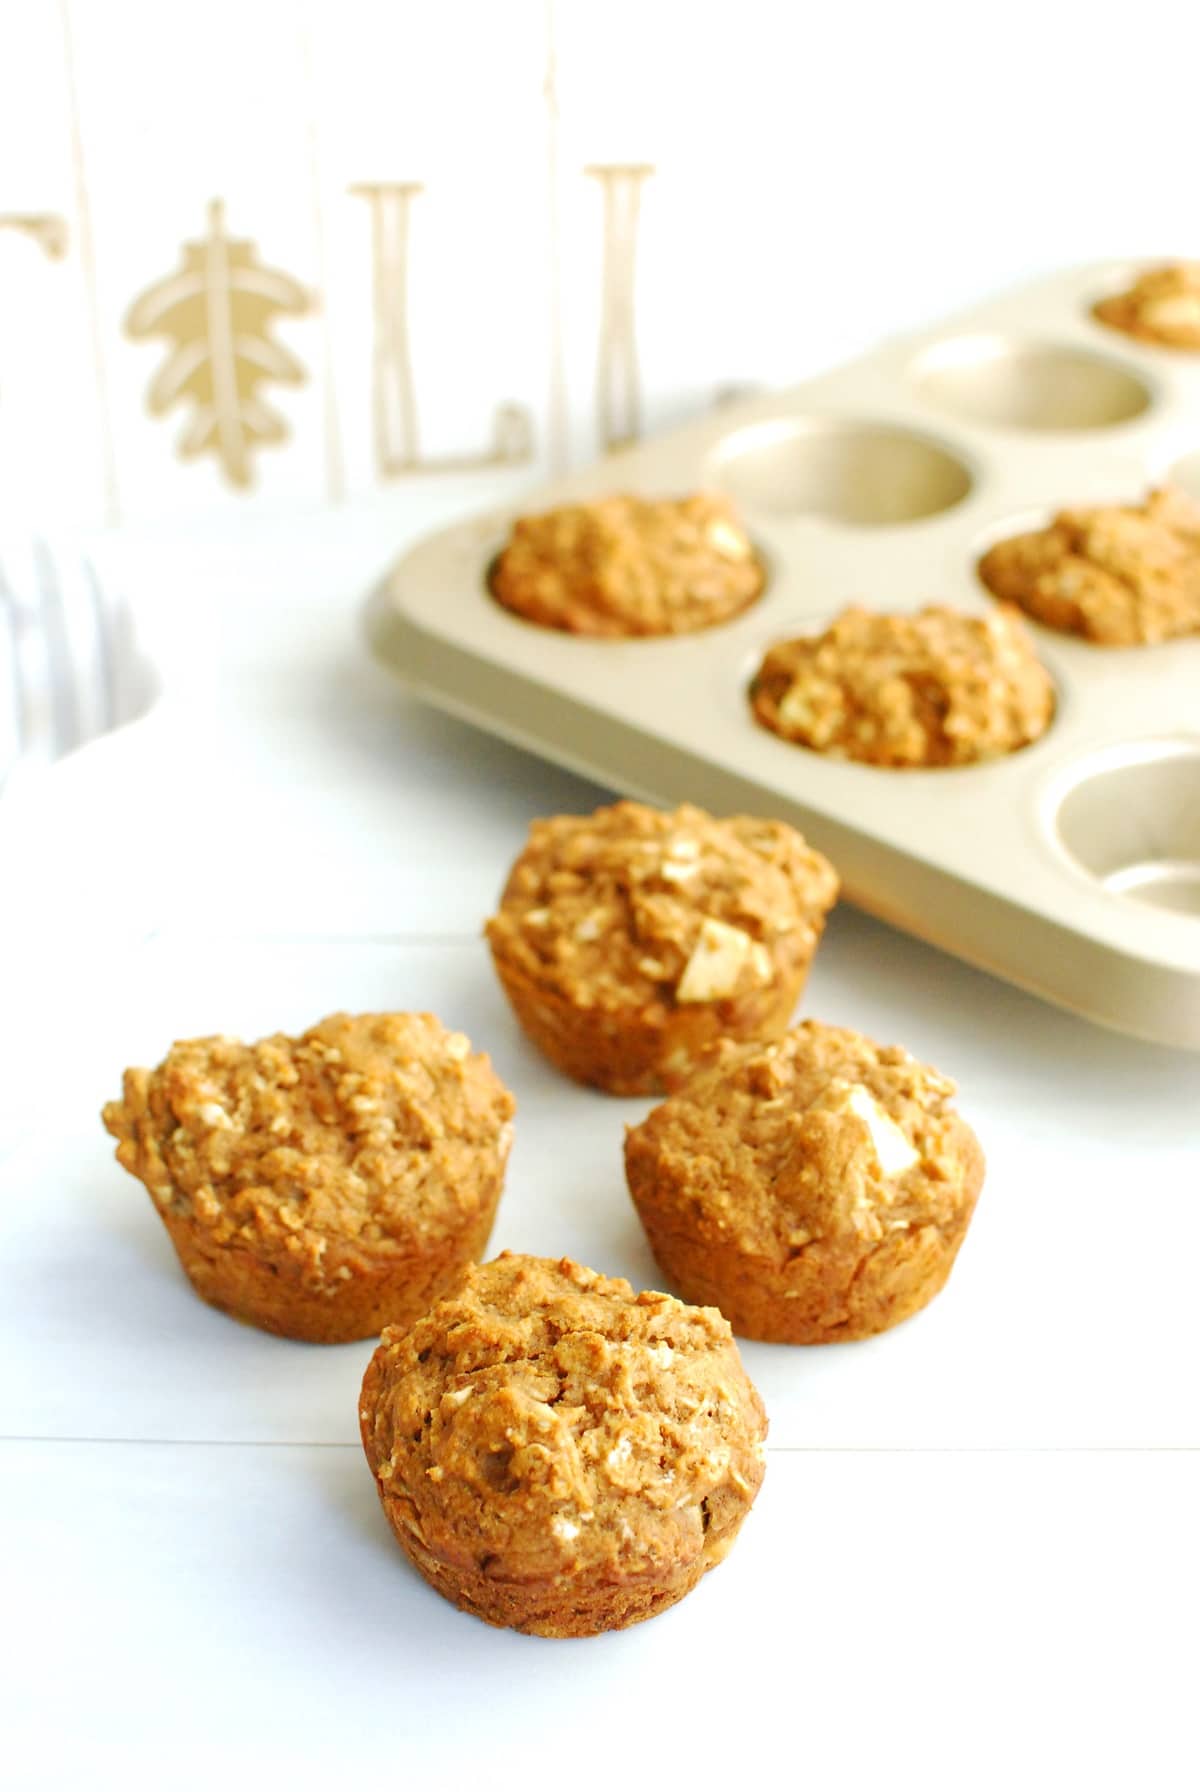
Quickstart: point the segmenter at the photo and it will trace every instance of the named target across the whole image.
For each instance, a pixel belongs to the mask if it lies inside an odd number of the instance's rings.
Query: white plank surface
[[[620,1127],[646,1108],[567,1085],[524,1046],[498,992],[477,929],[531,815],[592,804],[590,788],[411,705],[363,660],[354,638],[358,594],[401,532],[395,518],[362,511],[309,529],[198,536],[185,553],[147,538],[123,548],[121,568],[135,597],[172,587],[176,625],[158,639],[168,690],[161,718],[89,749],[2,805],[0,1148],[0,1581],[22,1643],[0,1686],[13,1786],[240,1783],[286,1775],[289,1786],[396,1777],[430,1787],[538,1775],[581,1785],[758,1775],[770,1783],[1161,1786],[1191,1783],[1200,1309],[1195,1298],[1198,1062],[1098,1032],[846,910],[833,918],[804,1009],[907,1044],[956,1077],[991,1164],[977,1218],[949,1288],[923,1315],[876,1342],[814,1351],[745,1347],[773,1419],[767,1487],[730,1562],[677,1611],[622,1637],[558,1648],[491,1631],[441,1605],[389,1543],[353,1433],[365,1344],[325,1350],[267,1338],[203,1307],[187,1290],[146,1196],[114,1163],[95,1114],[127,1061],[153,1061],[173,1036],[210,1028],[253,1033],[301,1024],[336,1006],[430,1005],[486,1046],[519,1095],[517,1142],[494,1243],[573,1255],[644,1283],[657,1279],[621,1182]]]
[[[912,1045],[962,1077],[961,1105],[983,1139],[991,1164],[980,1208],[948,1289],[921,1315],[882,1339],[810,1350],[747,1343],[744,1356],[767,1401],[776,1441],[791,1447],[1185,1446],[1200,1443],[1200,1412],[1193,1394],[1198,1333],[1193,1268],[1200,1255],[1200,1207],[1193,1188],[1195,1117],[1175,1093],[1192,1064],[1108,1038],[911,945],[905,973],[884,973],[894,943],[882,927],[847,912],[830,932],[804,1010]],[[71,1121],[26,1144],[0,1173],[0,1201],[6,1205],[12,1345],[0,1362],[0,1412],[17,1435],[329,1443],[355,1437],[354,1396],[368,1348],[315,1349],[266,1337],[211,1312],[191,1296],[147,1196],[115,1163],[96,1116],[127,1062],[157,1063],[172,1038],[223,1030],[250,1036],[302,1027],[332,1009],[431,1008],[487,1050],[518,1096],[517,1137],[493,1246],[570,1256],[645,1286],[661,1282],[623,1185],[621,1136],[652,1104],[613,1100],[566,1083],[523,1042],[494,980],[485,946],[475,939],[290,941],[166,934],[132,950],[119,976],[122,1001],[71,1073]],[[1045,1066],[1062,1055],[1080,1066],[1071,1088],[1051,1094]],[[971,1018],[986,1003],[989,1027],[976,1035]],[[1023,1044],[1007,1058],[996,1053],[995,1038]],[[81,1383],[71,1367],[86,1355],[90,1374]]]
[[[1162,1626],[1200,1594],[1195,1558],[1181,1563],[1169,1540],[1190,1524],[1200,1490],[1198,1458],[771,1453],[763,1491],[730,1557],[680,1607],[622,1634],[561,1644],[494,1631],[455,1611],[421,1583],[390,1539],[360,1452],[350,1449],[43,1445],[0,1445],[7,1504],[27,1546],[11,1551],[12,1523],[4,1528],[6,1591],[23,1613],[20,1652],[7,1671],[5,1748],[24,1786],[274,1784],[519,1785],[529,1780],[556,1786],[768,1784],[1183,1787],[1191,1782],[1180,1736],[1194,1697],[1193,1664]],[[1156,1512],[1129,1550],[1114,1549],[1136,1512]]]

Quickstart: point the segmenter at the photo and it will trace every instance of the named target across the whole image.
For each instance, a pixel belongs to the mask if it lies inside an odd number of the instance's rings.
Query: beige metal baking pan
[[[440,533],[408,554],[369,601],[366,624],[376,654],[417,692],[455,714],[618,789],[666,804],[689,798],[717,812],[752,811],[791,819],[837,863],[848,899],[889,922],[1092,1020],[1159,1042],[1200,1050],[1200,639],[1133,649],[1100,648],[1039,628],[1037,644],[1059,687],[1056,721],[1040,743],[991,764],[918,773],[831,761],[774,737],[751,720],[746,685],[771,640],[818,627],[850,600],[897,609],[939,600],[982,611],[992,602],[973,572],[984,546],[1070,502],[1127,501],[1168,476],[1200,498],[1200,357],[1140,346],[1091,319],[1090,304],[1138,271],[1110,263],[1052,277],[782,394],[751,400],[542,489],[521,506],[526,510],[620,489],[665,496],[704,486],[735,498],[770,570],[765,597],[733,622],[689,637],[613,642],[574,638],[523,623],[490,599],[485,576],[512,519],[497,512]]]

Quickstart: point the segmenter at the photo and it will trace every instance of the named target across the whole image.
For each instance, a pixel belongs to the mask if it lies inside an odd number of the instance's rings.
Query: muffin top
[[[374,1253],[413,1253],[435,1247],[477,1212],[484,1186],[502,1169],[511,1141],[512,1096],[462,1033],[449,1032],[432,1014],[331,1015],[295,1039],[279,1034],[251,1044],[220,1036],[177,1042],[158,1068],[125,1071],[122,1098],[103,1108],[104,1124],[118,1141],[117,1160],[144,1182],[158,1206],[200,1222],[215,1241],[310,1258],[317,1266],[330,1240]]]
[[[1017,604],[1043,623],[1105,645],[1142,645],[1200,632],[1200,508],[1174,489],[1156,489],[1140,504],[1083,508],[1059,512],[1047,527],[1000,541],[980,559],[979,576],[997,596]]]
[[[712,1506],[735,1495],[740,1512],[752,1500],[763,1477],[766,1420],[761,1401],[744,1372],[729,1326],[716,1309],[689,1307],[663,1293],[635,1292],[625,1280],[605,1278],[566,1259],[555,1261],[505,1253],[487,1265],[469,1268],[457,1292],[443,1299],[407,1333],[388,1327],[366,1374],[360,1413],[365,1452],[386,1499],[408,1503],[413,1527],[425,1549],[449,1563],[478,1569],[498,1579],[528,1579],[612,1564],[626,1572],[720,1554],[720,1535],[709,1533]]]
[[[845,610],[823,634],[776,643],[769,649],[751,686],[751,704],[758,722],[783,738],[829,756],[894,768],[938,767],[964,764],[1012,752],[1041,736],[1055,710],[1053,686],[1017,616],[1002,610],[978,617],[941,606],[929,606],[916,613],[883,614],[856,607]]]
[[[653,1198],[660,1225],[772,1262],[787,1263],[815,1244],[842,1244],[859,1255],[899,1231],[953,1222],[965,1201],[973,1201],[982,1180],[983,1159],[976,1137],[952,1106],[954,1084],[898,1047],[881,1047],[856,1033],[807,1020],[777,1043],[761,1048],[727,1050],[723,1061],[663,1103],[626,1136],[629,1163],[650,1163]]]
[[[622,802],[585,817],[560,817],[534,822],[527,847],[513,867],[498,913],[485,926],[494,953],[579,1006],[652,1008],[725,1000],[772,983],[779,962],[807,959],[837,894],[837,877],[830,863],[787,824],[742,817],[718,820],[689,804],[667,813],[634,802]]]
[[[504,607],[543,627],[596,636],[654,636],[701,630],[737,614],[760,594],[764,581],[763,570],[731,506],[720,497],[699,493],[676,500],[648,500],[632,496],[615,496],[518,519],[492,571],[491,592]]]
[[[1200,263],[1169,263],[1147,270],[1138,277],[1130,288],[1101,300],[1093,308],[1093,313],[1101,322],[1143,341],[1173,348],[1200,349]]]

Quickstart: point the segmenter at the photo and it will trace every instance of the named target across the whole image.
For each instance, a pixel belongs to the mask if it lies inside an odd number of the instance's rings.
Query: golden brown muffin
[[[678,500],[651,501],[631,496],[616,496],[519,518],[491,573],[491,592],[505,608],[539,626],[590,636],[627,637],[668,635],[707,628],[735,616],[758,597],[764,585],[764,572],[731,506],[722,498],[698,493]]]
[[[727,1554],[763,1479],[766,1415],[722,1316],[597,1274],[566,1259],[557,1262],[507,1253],[475,1269],[406,1334],[389,1327],[367,1370],[359,1408],[363,1443],[387,1519],[406,1554],[428,1582],[453,1603],[492,1624],[550,1637],[584,1636],[632,1625],[673,1605]]]
[[[104,1124],[119,1141],[116,1158],[147,1187],[197,1294],[233,1317],[285,1336],[328,1344],[377,1335],[387,1323],[409,1324],[487,1244],[511,1143],[514,1101],[483,1055],[471,1056],[470,1041],[427,1014],[336,1015],[321,1021],[296,1040],[279,1034],[250,1045],[223,1036],[178,1042],[156,1070],[126,1070],[122,1098],[104,1107]]]
[[[780,642],[769,649],[750,687],[751,706],[759,724],[789,741],[828,756],[897,769],[963,765],[1012,752],[1039,738],[1054,714],[1054,687],[1017,615],[1003,611],[980,617],[930,605],[916,613],[882,614],[855,607],[846,610],[821,635]]]
[[[1049,627],[1082,636],[1100,645],[1125,646],[1159,642],[1200,632],[1200,508],[1174,489],[1152,490],[1143,504],[1084,508],[1059,512],[1047,527],[1000,541],[981,558],[978,571],[983,583],[997,596],[1020,607]]]
[[[774,1038],[788,1025],[838,887],[834,868],[786,824],[741,817],[720,821],[687,804],[670,814],[626,801],[585,816],[536,821],[486,931],[497,972],[523,1029],[553,1063],[577,1080],[619,1094],[650,1093],[677,1086],[714,1055],[722,1039]]]
[[[1099,301],[1093,308],[1093,315],[1102,323],[1144,342],[1176,349],[1200,350],[1200,263],[1172,263],[1150,269],[1140,275],[1128,289]]]
[[[627,1131],[625,1157],[629,1188],[658,1263],[687,1300],[717,1304],[740,1336],[805,1345],[862,1338],[889,1328],[924,1307],[945,1283],[973,1212],[984,1174],[984,1158],[974,1134],[950,1104],[955,1085],[897,1047],[881,1048],[858,1034],[808,1021],[774,1045],[735,1052]]]

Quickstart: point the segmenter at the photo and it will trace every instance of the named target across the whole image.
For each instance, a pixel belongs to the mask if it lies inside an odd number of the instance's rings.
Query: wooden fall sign
[[[226,235],[223,202],[214,199],[208,209],[208,234],[203,240],[185,242],[181,268],[137,297],[127,315],[125,328],[134,340],[162,337],[171,348],[147,391],[150,414],[160,417],[178,403],[191,403],[191,417],[177,445],[184,460],[211,451],[231,484],[244,487],[251,483],[251,454],[254,447],[285,440],[288,429],[259,390],[269,382],[299,384],[307,377],[302,363],[270,334],[276,317],[302,315],[311,308],[307,290],[287,274],[260,265],[254,243]]]
[[[424,191],[419,183],[359,183],[348,190],[368,201],[371,210],[374,332],[373,369],[373,413],[376,466],[383,478],[419,471],[461,471],[521,463],[531,458],[533,446],[532,421],[527,411],[514,403],[501,404],[494,413],[492,447],[479,452],[433,458],[422,457],[419,447],[417,403],[409,334],[409,230],[411,201]]]
[[[288,425],[267,397],[272,386],[301,386],[309,377],[303,362],[274,334],[278,320],[307,316],[317,308],[318,298],[290,273],[264,265],[254,241],[228,233],[223,199],[214,198],[208,206],[206,234],[184,242],[178,267],[134,298],[124,321],[133,341],[161,341],[167,349],[146,391],[147,408],[155,418],[182,407],[189,413],[177,446],[182,460],[212,455],[228,483],[243,490],[253,485],[255,453],[288,439]],[[533,455],[533,421],[527,408],[509,401],[495,407],[490,444],[474,452],[433,457],[422,453],[409,323],[410,209],[422,186],[399,181],[354,184],[349,191],[369,203],[371,222],[373,341],[372,398],[375,468],[383,480],[423,472],[460,472],[527,462]],[[591,165],[584,171],[601,184],[603,195],[602,299],[596,375],[596,415],[601,447],[611,451],[637,438],[641,430],[641,387],[635,336],[635,263],[641,187],[654,170],[647,164]],[[20,231],[56,260],[67,254],[67,222],[54,214],[0,214],[0,229]]]
[[[603,198],[602,301],[596,377],[596,414],[601,447],[607,452],[626,446],[641,435],[641,382],[636,349],[635,318],[636,255],[642,183],[655,172],[650,164],[595,164],[584,171],[601,183]]]
[[[301,384],[309,377],[302,363],[271,334],[276,319],[314,311],[316,300],[292,275],[261,265],[254,242],[227,235],[222,200],[209,205],[207,236],[184,244],[181,267],[136,298],[124,323],[133,340],[165,338],[170,349],[147,391],[150,414],[160,417],[177,404],[191,403],[191,415],[177,446],[182,459],[213,453],[227,481],[241,488],[252,484],[252,451],[287,439],[287,424],[267,402],[262,389],[271,383]],[[433,459],[420,455],[415,382],[409,345],[408,298],[408,207],[421,188],[413,183],[371,183],[349,189],[371,205],[374,312],[373,397],[376,465],[383,479],[414,472],[462,471],[526,461],[532,456],[533,432],[529,413],[515,404],[501,404],[494,415],[492,447],[487,451]]]
[[[28,237],[41,248],[49,259],[60,260],[65,257],[68,244],[68,232],[66,220],[58,214],[32,213],[0,213],[0,228],[18,232]]]

